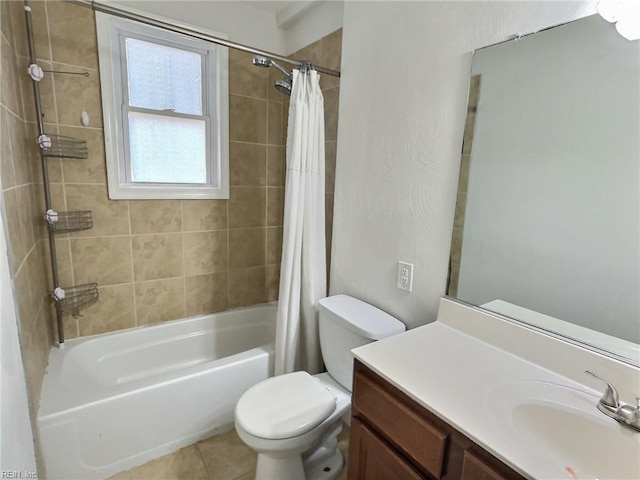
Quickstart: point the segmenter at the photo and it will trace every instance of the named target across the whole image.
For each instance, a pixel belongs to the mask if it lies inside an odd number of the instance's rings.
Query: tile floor
[[[253,480],[255,476],[256,454],[239,439],[234,429],[225,433],[206,439],[195,444],[132,469],[112,476],[108,480]],[[338,438],[339,442],[338,446],[346,460],[347,456],[349,430],[348,426],[343,425],[343,430]],[[338,476],[337,480],[346,480],[346,467]]]

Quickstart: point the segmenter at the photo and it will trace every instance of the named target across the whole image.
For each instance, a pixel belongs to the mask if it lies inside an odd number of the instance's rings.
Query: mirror
[[[612,25],[596,15],[476,51],[474,56],[452,246],[448,296],[472,304],[609,353],[640,366],[640,126],[640,41],[629,41],[620,36]]]

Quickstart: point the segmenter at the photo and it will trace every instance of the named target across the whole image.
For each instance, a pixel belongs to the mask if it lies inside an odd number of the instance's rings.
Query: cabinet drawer
[[[360,371],[356,371],[354,385],[354,406],[357,416],[361,416],[393,445],[403,452],[414,464],[421,467],[432,476],[440,478],[442,472],[447,441],[447,435],[415,412],[393,395]]]

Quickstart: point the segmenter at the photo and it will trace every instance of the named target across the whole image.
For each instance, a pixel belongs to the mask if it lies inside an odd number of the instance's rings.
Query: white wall
[[[343,17],[343,0],[322,0],[294,2],[286,9],[277,13],[257,8],[242,0],[232,1],[223,1],[203,0],[199,1],[157,0],[99,0],[100,2],[117,7],[122,7],[180,22],[187,25],[201,28],[226,35],[229,39],[245,45],[281,55],[288,55],[316,41],[342,27]]]
[[[632,342],[639,343],[640,279],[640,164],[640,42],[630,42],[618,34],[611,24],[597,15],[512,42],[482,50],[475,55],[473,73],[482,75],[468,188],[458,298],[478,305],[497,298]]]
[[[298,18],[294,21],[284,25],[285,35],[285,51],[287,55],[296,51],[341,28],[343,23],[344,1],[328,0],[330,1],[316,1]]]
[[[529,32],[595,13],[595,2],[435,2],[346,2],[344,10],[343,44],[335,200],[333,250],[331,268],[331,293],[349,293],[381,308],[413,327],[435,320],[439,298],[444,295],[471,63],[471,53],[474,49],[501,41],[519,32]],[[415,264],[413,293],[407,293],[394,287],[398,259]]]
[[[9,262],[4,223],[4,212],[2,195],[0,195],[0,350],[1,354],[0,401],[0,471],[4,472],[13,471],[20,471],[24,476],[26,472],[36,472],[36,467],[33,438],[29,414],[25,375],[22,362],[19,344],[15,305],[9,271]]]
[[[120,5],[199,27],[225,34],[233,41],[274,53],[283,54],[285,42],[284,32],[277,26],[275,13],[262,10],[240,1],[177,1],[139,0],[135,1],[117,0],[103,2],[116,6]]]

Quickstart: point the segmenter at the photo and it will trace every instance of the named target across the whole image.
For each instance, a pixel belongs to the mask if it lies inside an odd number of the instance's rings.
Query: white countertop
[[[571,475],[539,454],[529,440],[510,426],[506,398],[513,383],[527,381],[529,385],[540,385],[529,381],[546,382],[579,390],[585,394],[586,408],[595,407],[602,391],[595,390],[468,334],[453,326],[437,320],[437,322],[352,350],[356,358],[425,407],[526,477],[544,479],[572,479]],[[572,468],[579,474],[579,465],[565,465]]]

